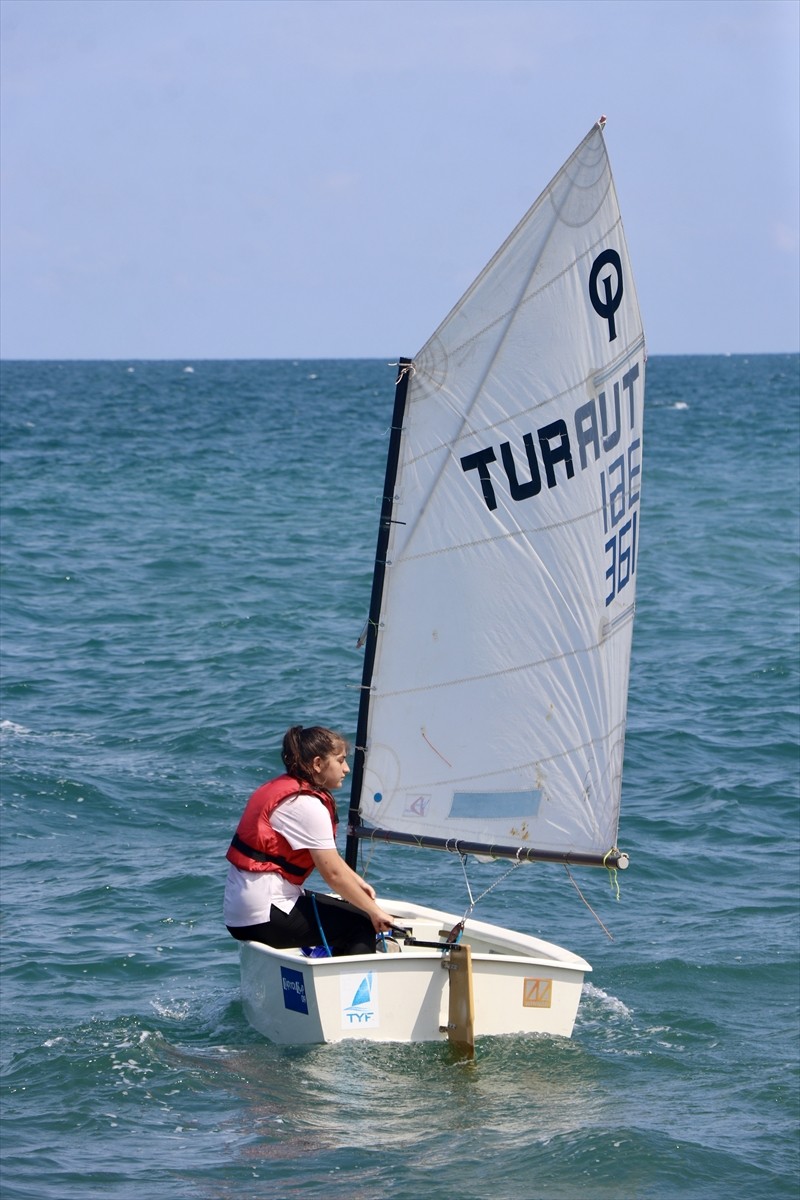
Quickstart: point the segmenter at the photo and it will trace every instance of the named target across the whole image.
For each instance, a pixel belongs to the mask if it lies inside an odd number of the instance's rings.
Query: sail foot
[[[603,854],[586,852],[541,849],[525,846],[510,846],[495,844],[477,843],[460,839],[432,837],[359,825],[348,827],[348,839],[352,838],[356,841],[380,841],[393,844],[440,850],[461,855],[470,854],[482,857],[512,859],[517,861],[546,862],[578,866],[601,867],[624,870],[629,866],[629,855],[615,847]]]

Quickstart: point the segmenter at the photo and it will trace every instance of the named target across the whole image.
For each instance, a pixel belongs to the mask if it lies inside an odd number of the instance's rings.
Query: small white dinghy
[[[411,937],[390,940],[385,953],[345,957],[306,958],[301,950],[278,950],[256,943],[244,943],[241,950],[243,1006],[248,1022],[271,1040],[280,1044],[335,1042],[350,1038],[397,1042],[450,1041],[468,1050],[477,1031],[481,1035],[536,1033],[569,1036],[575,1020],[584,974],[592,968],[581,958],[548,942],[471,919],[456,947],[442,944],[459,920],[457,916],[417,905],[387,899],[379,902],[401,922]]]
[[[514,861],[625,868],[617,840],[638,547],[645,356],[641,319],[603,134],[604,117],[597,123],[421,351],[400,364],[378,536],[353,769],[346,858],[355,868],[361,842],[390,843]],[[530,1033],[570,1036],[588,963],[566,950],[523,934],[385,897],[380,902],[403,930],[377,955],[323,959],[246,942],[240,954],[245,1015],[254,1027],[278,1043],[299,1044],[355,1038],[407,1042],[449,1039],[470,1054],[475,1036]]]

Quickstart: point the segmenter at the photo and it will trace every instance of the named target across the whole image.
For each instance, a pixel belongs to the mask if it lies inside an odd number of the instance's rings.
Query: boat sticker
[[[550,1008],[552,1001],[552,979],[532,978],[524,978],[523,983],[523,1006],[534,1008]]]
[[[510,792],[454,792],[452,798],[448,819],[478,819],[482,818],[501,819],[518,819],[535,817],[538,811],[542,795],[541,791],[535,790]]]
[[[340,976],[340,987],[342,1022],[342,1029],[363,1028],[376,1028],[379,1023],[377,977],[375,972],[344,975]]]
[[[281,983],[285,1008],[305,1014],[309,1012],[303,972],[281,966]]]
[[[407,815],[421,817],[425,817],[431,800],[431,795],[412,794],[407,797],[403,815]]]

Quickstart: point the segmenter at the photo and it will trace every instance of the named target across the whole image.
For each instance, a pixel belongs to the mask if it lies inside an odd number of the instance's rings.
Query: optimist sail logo
[[[340,992],[343,1029],[363,1028],[376,1028],[379,1024],[377,977],[374,971],[364,974],[351,974],[343,975],[340,980]]]
[[[304,977],[302,972],[289,968],[281,967],[281,983],[285,1008],[308,1015],[308,1005]]]
[[[615,340],[617,336],[615,314],[621,303],[624,289],[622,265],[619,253],[612,249],[607,249],[597,257],[592,265],[589,282],[589,297],[593,307],[599,316],[608,322],[609,341]],[[601,278],[601,273],[607,268],[611,268],[612,273]],[[602,281],[603,295],[601,298],[598,286]],[[612,292],[612,280],[615,286]]]

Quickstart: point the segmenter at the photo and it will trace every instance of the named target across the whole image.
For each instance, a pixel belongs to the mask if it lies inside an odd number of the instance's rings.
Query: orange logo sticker
[[[526,978],[523,981],[523,1007],[550,1008],[552,1001],[552,979]]]

